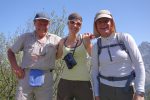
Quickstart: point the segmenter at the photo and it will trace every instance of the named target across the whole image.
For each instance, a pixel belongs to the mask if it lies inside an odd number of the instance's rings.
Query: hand
[[[23,69],[19,66],[13,68],[13,72],[14,72],[18,79],[23,79],[25,77],[25,73],[24,69]]]
[[[99,96],[95,96],[95,100],[100,100],[100,97]]]
[[[84,33],[83,35],[83,39],[84,38],[94,39],[95,37],[95,35],[91,33]]]
[[[93,35],[90,33],[84,33],[83,36],[83,38],[86,43],[86,44],[90,44],[91,41],[89,40],[91,40]]]
[[[143,97],[139,95],[135,94],[134,95],[133,100],[144,100],[144,95]]]
[[[89,39],[90,40],[92,36],[92,33],[84,33],[83,36],[84,39]]]
[[[84,33],[83,38],[83,42],[86,49],[89,55],[91,56],[91,52],[92,46],[91,40],[93,35],[90,33]]]

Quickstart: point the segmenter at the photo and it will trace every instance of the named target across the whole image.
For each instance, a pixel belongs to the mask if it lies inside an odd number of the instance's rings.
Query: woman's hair
[[[68,16],[68,20],[73,20],[77,19],[81,21],[82,23],[82,17],[77,13],[72,13]]]
[[[114,19],[111,19],[111,32],[114,33],[116,32],[116,29]]]

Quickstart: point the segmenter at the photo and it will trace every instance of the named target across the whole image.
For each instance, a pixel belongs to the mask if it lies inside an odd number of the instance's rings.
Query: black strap
[[[128,78],[124,88],[124,91],[127,92],[129,91],[130,83],[134,80],[136,75],[134,71],[132,71],[129,78]]]
[[[101,49],[111,47],[123,45],[122,43],[117,43],[115,44],[107,45],[100,47]]]
[[[98,57],[100,55],[101,51],[101,46],[102,48],[101,42],[101,38],[98,38],[97,42],[98,50]]]
[[[110,59],[110,61],[113,61],[112,58],[110,50],[110,46],[108,46],[107,50],[108,48],[108,52]]]
[[[112,58],[110,50],[110,46],[111,47],[119,46],[122,47],[120,46],[125,44],[119,43],[115,44],[107,45],[100,47],[100,49],[107,48],[108,49],[108,53],[110,58],[110,61],[113,61]]]
[[[132,63],[132,60],[128,49],[127,49],[123,40],[124,34],[122,33],[117,33],[117,39],[118,43],[122,44],[120,46],[120,47],[122,50],[126,50],[125,51],[128,55]]]
[[[117,33],[117,37],[116,35],[118,43],[109,45],[102,46],[101,42],[101,38],[98,38],[97,42],[98,48],[98,58],[99,60],[99,56],[101,52],[101,49],[106,48],[108,49],[108,53],[110,58],[110,61],[113,61],[110,50],[110,47],[120,46],[121,49],[125,51],[128,55],[132,63],[132,60],[129,52],[125,45],[124,41],[123,40],[123,36],[125,36],[121,33]],[[100,64],[98,59],[98,66]]]
[[[133,71],[132,70],[131,74],[123,77],[107,77],[100,74],[99,73],[99,77],[105,79],[109,81],[118,81],[127,80],[127,84],[125,85],[127,85],[133,80],[135,76],[135,72]]]
[[[73,50],[72,49],[73,53],[72,52],[73,56],[75,51],[79,40],[77,40],[76,44]],[[66,43],[65,45],[67,38],[66,36],[66,39],[64,41],[65,47],[66,45]]]
[[[102,48],[101,43],[101,38],[98,38],[97,41],[98,55],[98,67],[100,65],[99,56],[101,52],[101,46]]]
[[[75,51],[79,40],[77,40],[76,44],[73,51],[73,56]]]

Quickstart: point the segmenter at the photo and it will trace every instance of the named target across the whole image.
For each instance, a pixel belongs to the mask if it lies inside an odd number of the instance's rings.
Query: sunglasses
[[[69,20],[69,22],[71,25],[75,25],[75,24],[79,27],[83,24],[80,22],[75,21],[71,20]]]

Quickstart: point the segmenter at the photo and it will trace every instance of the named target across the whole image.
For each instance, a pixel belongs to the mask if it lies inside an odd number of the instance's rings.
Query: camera
[[[63,61],[64,59],[66,64],[68,68],[68,69],[72,69],[77,63],[75,59],[74,58],[72,53],[68,53],[68,54],[64,56]]]

